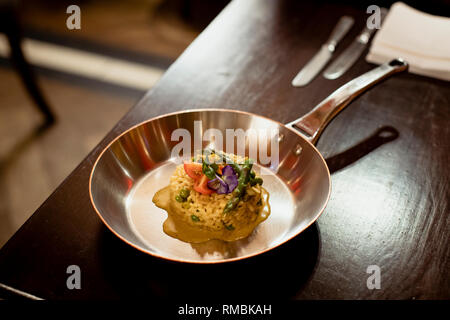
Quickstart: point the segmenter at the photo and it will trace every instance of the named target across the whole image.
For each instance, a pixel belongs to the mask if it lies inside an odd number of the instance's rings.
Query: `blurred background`
[[[41,0],[24,0],[20,1],[0,0],[0,248],[4,244],[75,167],[83,159],[114,125],[161,76],[170,65],[209,23],[227,4],[228,0],[89,0],[79,1]],[[66,13],[68,5],[77,4],[81,10],[80,29],[69,30],[65,22],[72,13]]]

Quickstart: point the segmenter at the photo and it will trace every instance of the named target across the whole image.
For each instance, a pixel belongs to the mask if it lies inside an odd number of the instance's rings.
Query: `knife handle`
[[[348,16],[344,16],[339,19],[339,20],[337,24],[331,34],[326,44],[328,47],[330,51],[334,51],[335,48],[338,43],[347,33],[350,30],[354,23],[354,19],[352,17]]]
[[[398,58],[386,63],[354,79],[341,87],[334,92],[307,114],[300,118],[292,122],[287,124],[287,126],[301,131],[303,136],[313,144],[317,141],[321,133],[328,123],[355,98],[365,91],[369,88],[386,78],[396,73],[404,71],[408,69],[408,63],[400,58]]]

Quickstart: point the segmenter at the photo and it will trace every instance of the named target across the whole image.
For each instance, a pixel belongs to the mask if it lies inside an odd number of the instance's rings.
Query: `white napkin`
[[[394,58],[401,57],[410,64],[409,72],[450,81],[450,18],[435,16],[414,9],[401,2],[396,2],[391,7],[379,31],[375,34],[369,53],[366,57],[367,62],[380,64]]]

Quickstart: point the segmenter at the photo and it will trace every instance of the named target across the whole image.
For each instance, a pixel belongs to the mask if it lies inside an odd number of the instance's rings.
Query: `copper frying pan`
[[[116,138],[103,150],[93,166],[89,183],[91,202],[101,220],[116,236],[137,249],[154,256],[175,261],[193,263],[222,263],[251,257],[272,249],[293,238],[313,223],[323,212],[330,196],[331,188],[330,174],[325,161],[314,145],[325,126],[349,103],[362,92],[382,80],[396,73],[407,70],[408,64],[399,58],[380,66],[351,81],[337,90],[310,112],[299,119],[285,125],[261,116],[244,112],[220,109],[207,109],[183,111],[165,115],[145,121],[124,132]],[[202,121],[203,130],[214,128],[224,131],[230,128],[278,130],[279,150],[279,161],[276,168],[268,168],[259,164],[258,159],[256,165],[264,176],[264,186],[270,194],[271,215],[248,238],[232,242],[213,240],[199,244],[189,244],[170,237],[163,232],[162,226],[167,214],[152,203],[152,197],[156,191],[167,185],[176,165],[170,151],[178,141],[170,141],[171,133],[178,128],[184,128],[193,134],[193,121]]]

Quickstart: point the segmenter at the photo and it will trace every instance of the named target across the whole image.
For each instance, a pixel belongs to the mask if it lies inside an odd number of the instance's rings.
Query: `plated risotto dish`
[[[177,166],[170,179],[169,185],[155,193],[152,201],[156,206],[167,211],[168,216],[163,225],[164,232],[170,236],[186,242],[197,243],[215,239],[227,241],[234,241],[249,236],[260,223],[267,219],[270,214],[269,194],[262,186],[264,181],[255,171],[251,159],[212,150],[203,153],[190,161]]]

